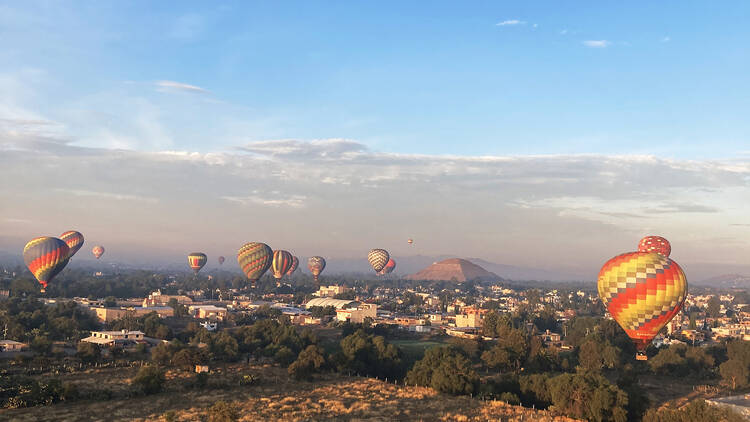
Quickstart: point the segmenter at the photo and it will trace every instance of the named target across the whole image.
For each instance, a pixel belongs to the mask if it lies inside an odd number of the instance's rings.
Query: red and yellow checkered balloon
[[[661,254],[667,257],[669,257],[671,253],[671,247],[670,242],[666,239],[660,236],[646,236],[640,240],[638,248],[638,252],[656,252]]]
[[[662,254],[654,252],[630,252],[615,257],[606,262],[600,271],[598,279],[598,291],[601,299],[611,315],[635,343],[638,350],[644,350],[661,329],[680,311],[687,294],[687,281],[684,273],[678,264]]]

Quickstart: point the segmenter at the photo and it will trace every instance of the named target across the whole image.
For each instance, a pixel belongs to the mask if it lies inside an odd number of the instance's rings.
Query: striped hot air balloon
[[[273,276],[278,280],[282,278],[288,272],[291,267],[293,263],[293,258],[292,254],[287,251],[283,250],[277,250],[273,252],[271,268]]]
[[[203,253],[197,252],[193,252],[188,255],[188,262],[191,269],[197,274],[200,270],[207,262],[207,256]]]
[[[266,272],[271,265],[273,254],[272,249],[266,244],[258,242],[252,242],[244,244],[239,250],[237,257],[239,265],[250,281],[254,283]]]
[[[318,256],[314,256],[308,259],[308,268],[312,274],[315,282],[318,282],[320,273],[325,269],[326,263],[325,258]]]
[[[96,257],[94,258],[98,259],[102,256],[105,251],[104,247],[99,245],[92,247],[92,254]]]
[[[84,237],[80,232],[76,231],[66,231],[60,235],[60,240],[64,241],[68,245],[69,249],[69,254],[68,259],[72,258],[84,244]]]
[[[220,256],[219,255],[218,260],[219,265],[223,265],[224,261],[225,263],[225,258],[224,256]]]
[[[684,273],[678,264],[662,254],[654,252],[630,252],[615,257],[606,262],[599,273],[598,282],[598,290],[600,298],[612,316],[634,342],[639,351],[643,352],[657,334],[681,309],[687,295],[687,281]]]
[[[70,249],[66,243],[60,239],[51,237],[37,237],[26,244],[23,251],[24,262],[34,276],[42,286],[42,291],[45,291],[47,285],[58,273],[62,271],[68,261]]]
[[[385,266],[388,262],[390,258],[389,254],[386,250],[382,249],[372,249],[368,254],[368,261],[376,273],[381,271]]]
[[[291,276],[297,269],[299,264],[299,261],[297,257],[295,256],[293,256],[292,263],[291,267],[289,269],[286,274],[287,276]]]
[[[638,252],[656,252],[661,254],[668,258],[671,253],[671,246],[668,240],[660,236],[646,236],[640,240],[638,247]]]
[[[411,245],[414,242],[413,239],[409,238],[407,241],[407,243]]]

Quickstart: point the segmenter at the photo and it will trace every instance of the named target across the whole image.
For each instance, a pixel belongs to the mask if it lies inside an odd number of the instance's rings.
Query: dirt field
[[[188,374],[174,373],[168,374],[167,391],[147,397],[122,397],[128,386],[128,379],[136,372],[131,369],[117,369],[66,376],[65,381],[88,386],[93,384],[119,392],[117,398],[111,400],[64,403],[34,408],[0,411],[0,420],[27,421],[88,421],[109,420],[166,421],[167,411],[171,420],[186,421],[207,420],[207,407],[220,400],[234,403],[239,408],[242,421],[282,420],[287,421],[391,421],[395,420],[414,421],[484,421],[488,420],[513,421],[570,421],[571,419],[552,416],[548,413],[505,404],[501,402],[483,402],[472,398],[441,395],[428,388],[398,386],[371,379],[327,375],[314,382],[297,382],[289,379],[283,369],[270,367],[258,368],[235,366],[211,377],[208,388],[196,389],[185,387]],[[260,380],[256,385],[241,386],[236,381],[247,373],[258,376]]]

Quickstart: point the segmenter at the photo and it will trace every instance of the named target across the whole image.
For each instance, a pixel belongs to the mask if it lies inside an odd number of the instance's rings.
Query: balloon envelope
[[[413,244],[414,240],[413,242],[413,239],[409,238],[407,241],[408,244]]]
[[[383,249],[372,249],[368,254],[368,261],[373,269],[377,272],[381,271],[389,261],[390,257],[387,251]]]
[[[104,247],[102,246],[97,245],[92,248],[92,254],[96,257],[94,258],[98,259],[102,256],[105,251]]]
[[[282,278],[288,272],[291,267],[293,263],[293,256],[288,251],[282,250],[273,251],[273,255],[271,267],[273,276],[278,280]]]
[[[656,252],[661,254],[667,257],[671,254],[671,246],[670,242],[666,239],[660,236],[647,236],[640,240],[638,248],[638,252]]]
[[[269,246],[263,243],[257,242],[250,242],[242,246],[238,251],[237,259],[239,265],[250,281],[255,282],[267,271],[271,264],[273,252]]]
[[[223,256],[219,256],[218,259],[219,265],[223,265],[223,264],[225,261],[225,257]]]
[[[308,268],[313,276],[315,281],[317,282],[320,274],[324,269],[326,265],[326,262],[324,258],[319,256],[314,256],[308,259]]]
[[[69,254],[68,258],[70,258],[76,254],[84,244],[84,237],[80,232],[76,231],[67,231],[62,233],[59,239],[63,241],[69,246]]]
[[[207,262],[207,256],[203,253],[195,252],[188,255],[188,260],[190,268],[197,274],[200,270]]]
[[[391,257],[386,265],[379,273],[381,275],[389,274],[390,273],[395,269],[396,265],[395,261],[394,261]]]
[[[38,237],[28,242],[25,246],[23,252],[24,262],[35,277],[44,289],[47,285],[67,264],[70,251],[68,245],[63,241],[57,238],[49,237]]]
[[[681,309],[687,294],[687,281],[684,273],[678,264],[662,254],[654,252],[630,252],[615,257],[606,262],[599,273],[598,282],[598,290],[600,298],[612,316],[634,342],[639,351],[643,351],[657,334]]]
[[[293,257],[292,264],[290,268],[287,272],[286,275],[290,276],[295,272],[298,267],[299,263],[299,261],[298,257],[294,256]]]

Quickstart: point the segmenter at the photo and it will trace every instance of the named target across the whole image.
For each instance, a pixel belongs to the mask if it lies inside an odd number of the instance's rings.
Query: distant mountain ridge
[[[738,274],[726,274],[706,279],[695,284],[706,286],[728,288],[746,288],[750,287],[750,276]]]

